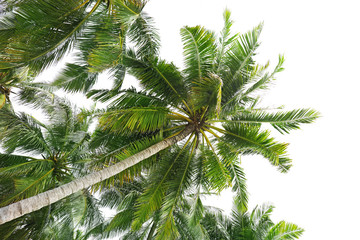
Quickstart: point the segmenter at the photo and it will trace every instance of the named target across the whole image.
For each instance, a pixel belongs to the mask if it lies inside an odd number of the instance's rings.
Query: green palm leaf
[[[116,132],[121,132],[128,133],[136,131],[142,133],[148,132],[152,132],[158,130],[168,122],[168,117],[169,112],[167,108],[153,107],[137,107],[139,108],[134,108],[119,110],[114,111],[105,113],[100,119],[100,123],[104,128],[108,128]]]
[[[296,225],[295,224],[287,223],[283,221],[280,221],[280,222],[271,228],[268,234],[265,238],[265,240],[290,240],[297,239],[301,236],[304,231],[304,230],[300,228]]]
[[[273,138],[269,137],[270,133],[269,131],[261,131],[259,126],[235,123],[228,123],[223,125],[225,131],[215,127],[211,127],[223,133],[222,141],[224,141],[233,146],[234,150],[240,152],[244,154],[253,154],[255,153],[260,154],[269,160],[271,164],[278,167],[281,172],[287,172],[291,166],[291,159],[287,158],[287,153],[286,151],[288,144],[276,142]]]
[[[253,75],[254,75],[254,78],[250,78],[249,85],[252,85],[246,89],[241,95],[240,100],[241,100],[249,96],[249,95],[257,90],[262,89],[266,89],[276,73],[283,71],[284,69],[282,66],[284,62],[284,56],[279,55],[279,61],[277,65],[272,73],[265,73],[264,75],[260,75],[258,72],[260,72],[260,73],[267,68],[267,64],[264,68],[260,68],[260,71],[256,71]]]
[[[235,164],[233,161],[229,166],[229,171],[233,180],[233,185],[232,189],[235,193],[234,203],[241,212],[245,212],[248,208],[248,194],[245,174],[243,170],[240,166],[239,164]]]
[[[0,176],[5,177],[14,177],[19,176],[26,175],[30,173],[30,175],[37,175],[42,172],[43,172],[47,169],[48,170],[53,166],[53,162],[51,160],[45,159],[35,159],[27,160],[30,159],[22,156],[13,156],[6,154],[1,154],[0,160],[4,162],[0,163],[3,165],[4,163],[9,162],[6,167],[4,167],[0,168]],[[9,161],[14,159],[19,160],[20,158],[24,161],[23,162],[15,164],[14,163]]]
[[[224,20],[224,26],[219,37],[217,45],[217,52],[213,68],[214,72],[217,73],[224,68],[224,57],[225,53],[229,50],[229,48],[235,39],[236,38],[238,37],[236,33],[235,35],[230,37],[231,32],[231,28],[234,22],[230,19],[231,15],[230,11],[226,9],[224,12],[223,16]]]
[[[194,80],[199,79],[206,76],[206,74],[211,70],[214,59],[213,53],[215,49],[215,38],[213,33],[199,26],[194,27],[185,27],[180,30],[180,32],[182,39],[184,48],[185,66],[184,72],[186,73],[189,84]]]
[[[18,201],[22,199],[30,197],[40,193],[48,189],[48,186],[52,184],[53,180],[51,175],[54,170],[54,168],[53,168],[49,170],[50,171],[40,173],[31,177],[21,178],[15,179],[14,182],[15,189],[14,193],[13,193],[8,196],[2,197],[4,198],[0,204],[0,206],[5,206],[13,202]]]
[[[195,111],[200,109],[197,108],[206,106],[208,109],[208,115],[212,115],[218,117],[221,111],[221,104],[222,90],[223,82],[221,78],[215,74],[209,74],[209,77],[205,77],[193,81],[192,94],[191,96]]]
[[[130,41],[135,43],[136,50],[137,56],[141,58],[145,58],[155,56],[157,57],[160,44],[160,40],[157,31],[153,26],[153,19],[145,13],[141,12],[134,21],[129,27],[128,34]]]
[[[158,168],[154,171],[150,177],[150,182],[149,186],[145,189],[144,194],[139,198],[137,206],[137,210],[135,214],[135,220],[133,223],[133,227],[136,229],[140,228],[141,224],[145,222],[153,212],[160,209],[163,203],[164,198],[168,187],[168,182],[171,178],[172,175],[181,164],[177,161],[181,161],[186,156],[185,145],[182,149],[178,149],[173,153],[165,154],[165,159],[175,159],[172,161],[164,161],[160,163]]]
[[[96,83],[98,75],[97,73],[92,73],[88,71],[88,66],[83,66],[75,64],[68,63],[65,68],[64,68],[60,74],[52,84],[58,87],[62,87],[65,91],[72,92],[86,92],[90,90],[92,86]]]
[[[39,70],[60,59],[72,45],[74,38],[81,28],[86,19],[94,12],[101,2],[100,0],[93,4],[96,1],[78,1],[74,0],[65,2],[61,2],[53,0],[39,1],[30,2],[24,1],[17,1],[15,5],[16,10],[9,14],[3,15],[2,24],[3,22],[1,38],[5,40],[4,46],[1,53],[0,64],[1,69],[16,67],[25,63],[30,63],[33,69]],[[92,5],[92,8],[89,13],[85,10]]]
[[[262,29],[262,23],[252,30],[243,35],[238,38],[234,39],[228,51],[226,52],[224,62],[225,60],[225,65],[224,69],[221,73],[222,78],[224,83],[223,92],[223,103],[226,105],[230,100],[231,102],[233,98],[240,90],[241,92],[243,87],[248,81],[251,76],[250,72],[254,69],[254,60],[252,59],[255,55],[255,51],[259,46],[259,41],[258,39]]]
[[[312,109],[295,109],[290,111],[284,112],[280,112],[270,113],[263,111],[256,111],[252,112],[250,111],[246,112],[242,112],[236,116],[231,120],[225,122],[257,124],[269,123],[276,129],[282,133],[287,133],[291,130],[300,128],[300,124],[305,124],[314,122],[319,116],[318,112]]]
[[[49,153],[51,152],[51,150],[45,141],[45,140],[40,127],[37,125],[36,120],[25,114],[17,115],[10,111],[5,109],[0,109],[0,127],[5,129],[0,135],[0,139],[2,140],[2,146],[6,151],[11,152],[16,149],[26,151],[32,151],[37,153],[41,153],[45,151]]]
[[[149,93],[154,95],[172,105],[176,106],[181,103],[182,103],[189,109],[185,101],[185,97],[187,93],[181,74],[177,68],[171,63],[166,63],[165,61],[156,59],[152,59],[147,62],[141,60],[137,60],[132,52],[128,52],[126,57],[124,57],[124,61],[127,66],[129,66],[129,73],[133,75],[139,79],[141,84]]]
[[[227,168],[226,167],[226,162],[218,156],[214,149],[209,148],[205,147],[201,147],[200,150],[201,151],[200,158],[201,158],[203,162],[204,174],[206,178],[206,182],[209,183],[207,187],[211,190],[216,190],[219,192],[229,186],[231,180],[230,179],[230,174]]]

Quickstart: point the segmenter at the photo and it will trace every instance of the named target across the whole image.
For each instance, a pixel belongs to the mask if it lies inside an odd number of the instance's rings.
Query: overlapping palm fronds
[[[258,89],[264,90],[282,69],[284,59],[281,55],[275,69],[269,72],[268,65],[257,65],[254,59],[258,46],[262,23],[245,34],[230,35],[231,22],[229,11],[224,11],[225,25],[218,39],[213,32],[199,26],[182,28],[181,33],[184,46],[185,68],[181,70],[171,63],[157,57],[159,46],[157,37],[150,24],[150,19],[140,12],[143,6],[136,1],[117,1],[110,8],[121,15],[113,14],[91,24],[79,40],[79,63],[69,64],[55,84],[69,91],[90,91],[100,71],[109,70],[117,76],[113,90],[94,90],[87,93],[96,100],[107,101],[111,100],[109,108],[98,114],[99,122],[91,143],[96,155],[91,167],[99,171],[68,183],[66,194],[57,194],[57,189],[51,192],[56,196],[46,196],[52,199],[60,199],[72,193],[95,184],[95,190],[109,188],[115,184],[134,179],[141,173],[148,175],[148,182],[141,192],[123,204],[134,210],[127,218],[132,219],[131,227],[139,233],[159,239],[178,239],[186,235],[188,240],[192,234],[187,230],[188,222],[196,228],[197,234],[206,234],[199,224],[204,210],[200,197],[202,191],[218,193],[231,186],[237,195],[235,202],[243,214],[247,209],[247,194],[244,171],[240,166],[239,156],[249,154],[261,155],[282,172],[287,172],[291,166],[291,160],[286,152],[288,144],[276,141],[265,128],[268,123],[282,134],[299,128],[300,124],[312,123],[320,114],[312,109],[280,110],[268,111],[259,105]],[[24,150],[35,148],[42,152],[47,160],[57,159],[60,155],[53,154],[53,147],[46,144],[51,134],[57,139],[73,139],[68,133],[70,128],[50,130],[41,125],[36,121],[15,117],[30,124],[31,131],[24,144]],[[120,88],[125,71],[139,79],[142,91]],[[75,148],[87,142],[86,133],[73,146],[65,151],[66,159],[77,152]],[[135,42],[134,49],[124,44],[126,37]],[[103,10],[89,16],[89,20],[103,16]],[[191,217],[187,221],[182,209],[189,210]],[[287,229],[292,227],[280,224],[278,229]],[[67,140],[56,145],[66,147]],[[55,173],[55,166],[47,170]],[[22,128],[20,123],[13,128]],[[186,200],[191,195],[191,204]],[[42,134],[48,130],[48,137]],[[66,118],[70,112],[64,111]],[[130,214],[123,208],[124,214]]]
[[[207,210],[202,219],[201,223],[206,230],[209,239],[248,240],[271,240],[280,239],[284,240],[286,239],[290,240],[297,239],[301,236],[304,231],[303,229],[294,224],[281,221],[275,224],[270,218],[274,208],[274,206],[265,204],[261,206],[257,206],[250,212],[241,210],[237,204],[235,203],[230,216],[226,215],[219,210],[213,209]]]
[[[62,185],[87,173],[86,163],[89,159],[90,154],[88,144],[90,137],[88,130],[90,120],[88,116],[80,117],[82,112],[74,112],[71,106],[67,105],[65,101],[56,97],[43,97],[40,104],[37,100],[32,102],[37,108],[42,109],[46,119],[46,123],[41,122],[30,115],[23,113],[16,113],[5,108],[0,109],[1,147],[4,151],[0,156],[0,172],[1,182],[0,201],[1,207]],[[64,234],[74,229],[78,226],[89,227],[99,224],[102,218],[95,199],[86,189],[78,193],[38,211],[0,226],[3,239],[46,239],[53,234],[51,228],[61,229],[57,234]],[[21,95],[29,97],[30,95]]]
[[[299,109],[288,111],[279,110],[273,111],[257,110],[258,100],[255,94],[258,89],[264,89],[274,79],[275,74],[283,70],[283,57],[279,57],[279,62],[272,72],[267,72],[268,66],[257,65],[253,58],[259,45],[259,36],[263,24],[244,34],[231,36],[230,31],[231,22],[229,12],[225,11],[225,25],[219,40],[214,33],[202,27],[184,27],[181,31],[184,46],[185,68],[181,71],[172,64],[157,58],[144,58],[131,51],[124,53],[124,62],[130,74],[139,79],[144,91],[139,94],[130,96],[126,91],[120,93],[111,110],[103,115],[100,122],[103,129],[123,134],[163,132],[164,137],[178,134],[186,126],[194,126],[194,129],[185,142],[171,150],[170,161],[163,160],[156,164],[162,166],[151,170],[157,172],[152,180],[140,197],[133,227],[137,229],[147,222],[153,213],[160,211],[159,220],[161,226],[156,232],[157,239],[176,239],[180,233],[174,217],[174,210],[183,204],[184,195],[193,183],[197,182],[197,193],[204,189],[219,191],[233,184],[233,190],[237,192],[237,203],[247,210],[247,197],[244,171],[239,165],[239,155],[259,154],[268,160],[282,172],[287,172],[291,166],[291,160],[286,152],[288,144],[279,142],[270,136],[270,131],[261,129],[268,123],[281,133],[287,133],[291,130],[299,128],[300,124],[311,123],[320,115],[312,109]]]

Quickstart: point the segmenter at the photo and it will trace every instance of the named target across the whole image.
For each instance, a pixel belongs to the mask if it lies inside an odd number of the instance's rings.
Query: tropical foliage
[[[47,98],[43,96],[42,101],[30,103],[25,99],[21,102],[34,105],[41,109],[48,122],[44,123],[25,113],[15,113],[4,108],[0,110],[1,147],[5,150],[0,155],[0,183],[1,189],[0,199],[1,207],[39,193],[62,185],[88,173],[87,163],[90,159],[89,144],[90,137],[88,130],[91,119],[84,111],[74,111],[70,105],[66,104],[65,100],[57,98]],[[74,195],[31,214],[24,216],[6,224],[0,225],[0,229],[3,239],[48,239],[45,234],[50,234],[55,227],[60,230],[59,234],[69,233],[68,228],[75,229],[75,225],[80,224],[84,226],[90,226],[98,224],[102,217],[97,205],[97,201],[89,191],[84,190]],[[64,223],[59,225],[58,220]]]
[[[269,218],[274,208],[272,205],[267,205],[257,206],[250,212],[245,212],[242,210],[235,204],[230,217],[226,216],[220,211],[207,211],[202,219],[201,223],[206,230],[210,239],[248,240],[272,240],[279,239],[286,240],[298,239],[302,234],[304,230],[294,224],[282,221],[275,223]]]
[[[133,42],[145,54],[155,54],[157,50],[158,36],[151,34],[151,19],[142,10],[147,2],[140,0],[72,0],[68,1],[44,0],[29,1],[25,0],[7,1],[4,7],[6,11],[0,20],[0,107],[10,100],[9,95],[13,87],[19,87],[19,82],[24,80],[19,74],[23,77],[25,71],[25,78],[39,73],[47,67],[59,61],[75,47],[82,52],[76,56],[76,63],[69,63],[63,71],[66,81],[59,77],[55,84],[74,91],[87,91],[94,85],[100,72],[107,70],[113,74],[115,87],[120,88],[125,74],[121,61],[121,56],[126,42],[126,38]]]
[[[274,70],[269,72],[267,66],[256,65],[253,58],[259,45],[258,39],[262,26],[261,24],[243,35],[230,35],[231,22],[229,12],[225,12],[225,26],[219,38],[216,38],[214,33],[200,26],[182,28],[181,33],[184,45],[185,68],[181,71],[172,64],[155,57],[151,58],[131,49],[127,50],[123,57],[123,62],[129,73],[139,79],[143,91],[125,90],[116,96],[100,119],[100,128],[121,135],[143,134],[147,136],[167,137],[179,134],[185,129],[193,128],[187,140],[167,152],[168,156],[149,170],[151,180],[144,192],[138,199],[133,228],[137,229],[147,221],[152,214],[160,210],[159,221],[161,226],[156,234],[158,239],[175,238],[179,235],[179,229],[176,225],[174,214],[176,208],[183,205],[184,196],[191,186],[195,186],[197,194],[203,190],[219,192],[232,185],[237,194],[237,202],[246,210],[247,201],[244,174],[239,164],[239,155],[259,154],[267,159],[282,172],[287,172],[291,165],[291,161],[286,152],[287,144],[278,142],[270,136],[270,131],[261,129],[268,124],[283,134],[299,128],[300,124],[312,122],[319,115],[312,109],[299,109],[288,111],[275,110],[270,111],[258,106],[259,100],[256,94],[259,90],[265,89],[274,78],[275,74],[283,70],[282,65],[285,59],[281,56]],[[120,154],[116,152],[114,161],[122,160],[122,156],[126,150],[122,146]]]
[[[272,205],[268,205],[256,206],[252,211],[244,210],[242,205],[238,201],[234,201],[234,205],[230,216],[223,213],[221,209],[203,205],[203,199],[207,197],[209,193],[204,192],[198,195],[195,200],[193,196],[193,191],[189,191],[188,195],[184,197],[181,205],[174,210],[175,225],[179,231],[179,236],[173,239],[199,240],[204,239],[218,240],[216,239],[243,240],[298,239],[302,234],[304,230],[294,224],[283,221],[275,223],[270,218],[274,208]],[[131,182],[126,182],[120,185],[118,183],[110,189],[103,190],[100,203],[104,206],[109,207],[116,210],[116,215],[95,228],[102,230],[97,232],[92,232],[91,236],[97,239],[109,238],[119,236],[124,240],[154,239],[158,238],[157,234],[162,227],[160,220],[161,218],[161,211],[154,212],[144,224],[140,228],[136,229],[132,228],[132,224],[136,219],[137,203],[150,181],[150,178],[138,177]]]
[[[199,239],[214,235],[212,239],[238,239],[227,236],[240,236],[238,232],[249,232],[253,239],[277,239],[271,236],[299,228],[285,223],[273,224],[268,218],[271,207],[257,208],[250,215],[246,213],[248,200],[244,172],[240,164],[240,156],[252,154],[261,155],[283,173],[291,168],[291,160],[287,154],[287,144],[275,140],[266,128],[272,128],[283,134],[315,120],[319,114],[311,109],[298,109],[287,111],[278,108],[270,109],[261,105],[260,95],[283,69],[284,57],[280,56],[274,69],[270,70],[269,64],[257,64],[254,59],[258,47],[262,24],[244,34],[231,34],[230,11],[224,13],[225,26],[219,35],[200,26],[181,28],[184,53],[184,69],[158,57],[159,39],[150,17],[142,12],[146,2],[140,0],[114,1],[96,0],[70,1],[42,0],[32,1],[10,1],[6,6],[7,12],[1,19],[0,39],[7,39],[0,43],[0,140],[4,152],[0,156],[0,204],[7,207],[31,196],[51,190],[59,201],[44,208],[3,225],[9,237],[22,236],[31,239],[44,239],[52,232],[59,239],[64,238],[63,233],[69,233],[68,238],[83,238],[112,230],[126,231],[127,239]],[[237,211],[230,221],[206,211],[201,200],[201,194],[219,193],[230,186],[234,192]],[[107,102],[107,109],[74,111],[71,106],[50,92],[56,87],[69,92],[82,92],[95,101]],[[73,46],[77,50],[51,86],[31,81],[35,75],[51,64],[60,60]],[[3,106],[9,102],[9,96],[13,87],[20,88],[18,95],[21,102],[43,110],[48,122],[43,122],[28,115]],[[119,214],[110,222],[102,225],[97,202],[89,190],[101,192],[107,206],[119,208]],[[114,82],[112,89],[93,89],[100,73],[105,71],[110,74]],[[122,85],[126,72],[139,80],[141,89],[123,89]],[[204,216],[226,226],[222,232],[212,232],[213,226]],[[98,121],[94,134],[89,131],[90,120],[95,117]],[[245,231],[236,224],[239,220],[249,223]],[[89,228],[83,235],[78,232],[80,226]],[[67,219],[64,225],[56,225],[63,218]],[[285,239],[293,239],[301,233],[297,233]],[[264,225],[258,224],[264,216]],[[266,230],[257,234],[257,228]]]

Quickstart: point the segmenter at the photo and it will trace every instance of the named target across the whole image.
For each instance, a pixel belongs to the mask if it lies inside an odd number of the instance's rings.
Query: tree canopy
[[[312,109],[284,110],[280,108],[268,108],[261,103],[261,94],[283,69],[284,57],[280,56],[274,69],[255,62],[262,24],[243,34],[231,34],[232,21],[228,9],[224,13],[224,26],[219,35],[201,26],[183,27],[180,31],[183,43],[184,69],[159,57],[160,40],[150,18],[142,10],[146,2],[137,0],[120,1],[70,1],[64,4],[54,0],[28,1],[20,0],[7,3],[7,13],[2,16],[0,38],[8,39],[0,44],[0,130],[1,147],[5,150],[0,156],[0,184],[1,224],[11,220],[9,236],[14,237],[19,232],[33,233],[39,235],[23,235],[36,240],[36,236],[47,236],[46,231],[61,232],[61,227],[55,224],[63,218],[61,211],[75,213],[66,216],[69,222],[87,226],[91,230],[83,235],[76,235],[77,226],[72,223],[71,235],[85,237],[113,226],[115,221],[120,221],[122,231],[128,230],[129,239],[145,235],[152,239],[191,239],[190,236],[210,237],[213,223],[207,222],[205,209],[201,199],[202,194],[217,194],[230,186],[235,193],[235,205],[245,222],[259,221],[251,216],[271,208],[254,210],[250,217],[246,215],[248,199],[245,174],[240,162],[240,156],[257,154],[265,158],[281,172],[287,172],[292,164],[287,152],[288,143],[279,142],[272,137],[270,129],[286,134],[304,124],[312,123],[320,114]],[[107,103],[106,109],[86,109],[78,111],[52,93],[56,88],[70,92],[82,92],[94,100]],[[73,46],[76,50],[74,57],[51,84],[33,83],[33,77],[52,63],[58,61]],[[21,102],[43,110],[49,121],[44,122],[8,107],[10,91],[15,87],[20,88],[18,95]],[[113,208],[117,203],[122,214],[107,225],[101,224],[97,202],[93,195],[94,191],[102,194]],[[297,228],[294,224],[266,224],[266,234],[251,239],[275,239],[276,234]],[[22,222],[41,213],[55,223],[48,228],[38,225],[28,230]],[[113,89],[93,89],[99,74],[105,70],[112,74]],[[135,76],[142,89],[121,87],[126,73]],[[79,221],[76,215],[77,201],[68,202],[77,195],[78,201],[85,209]],[[240,231],[235,220],[226,234]],[[90,119],[97,119],[95,132],[89,131]],[[221,225],[223,219],[210,215]],[[115,194],[127,191],[123,197]],[[137,189],[126,189],[127,184]],[[12,219],[27,214],[18,220]]]

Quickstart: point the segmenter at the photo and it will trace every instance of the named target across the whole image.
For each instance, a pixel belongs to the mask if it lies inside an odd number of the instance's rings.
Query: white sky
[[[281,174],[264,159],[260,157],[242,157],[243,166],[247,175],[250,195],[250,207],[267,202],[273,203],[276,207],[272,216],[273,221],[284,220],[295,223],[305,229],[302,239],[306,240],[321,239],[356,239],[359,231],[360,197],[358,188],[360,181],[358,147],[360,133],[358,121],[360,117],[357,104],[359,103],[357,66],[360,54],[359,11],[356,0],[329,1],[254,0],[250,1],[234,0],[223,1],[207,0],[150,0],[144,11],[154,18],[161,37],[162,46],[161,53],[162,57],[181,66],[182,62],[182,47],[179,31],[185,25],[193,26],[200,25],[219,32],[223,25],[222,13],[226,7],[232,12],[232,18],[235,22],[232,33],[246,32],[264,20],[264,27],[260,38],[262,43],[258,51],[258,59],[263,63],[269,60],[276,65],[279,54],[285,54],[285,71],[277,75],[277,81],[264,97],[263,104],[270,106],[284,105],[289,109],[302,107],[306,108],[311,107],[321,112],[322,117],[313,124],[304,126],[301,130],[294,131],[289,135],[276,134],[277,140],[291,143],[288,152],[293,161],[293,167],[288,174]],[[225,193],[215,204],[229,210],[232,203],[231,197]]]
[[[322,118],[286,136],[279,135],[278,140],[291,143],[289,153],[293,160],[293,167],[288,174],[281,174],[262,157],[243,158],[243,166],[247,174],[251,207],[268,201],[275,205],[273,220],[277,221],[284,220],[298,224],[306,230],[301,239],[307,240],[318,239],[357,239],[359,230],[360,201],[359,188],[360,179],[359,142],[360,131],[358,121],[360,119],[358,85],[359,77],[357,73],[360,53],[360,36],[359,29],[360,17],[357,1],[324,1],[256,0],[250,1],[234,0],[230,1],[200,0],[151,0],[144,10],[154,17],[162,39],[162,56],[180,65],[182,61],[182,47],[178,30],[185,25],[193,26],[200,25],[219,32],[223,25],[222,14],[226,6],[232,13],[232,18],[235,22],[232,33],[248,31],[264,20],[264,28],[260,39],[262,44],[258,51],[260,61],[270,60],[275,65],[278,54],[285,54],[285,71],[278,74],[276,83],[265,96],[263,103],[272,106],[284,105],[290,109],[301,107],[311,107],[321,112]],[[231,206],[231,198],[223,197],[219,206],[227,207]]]

